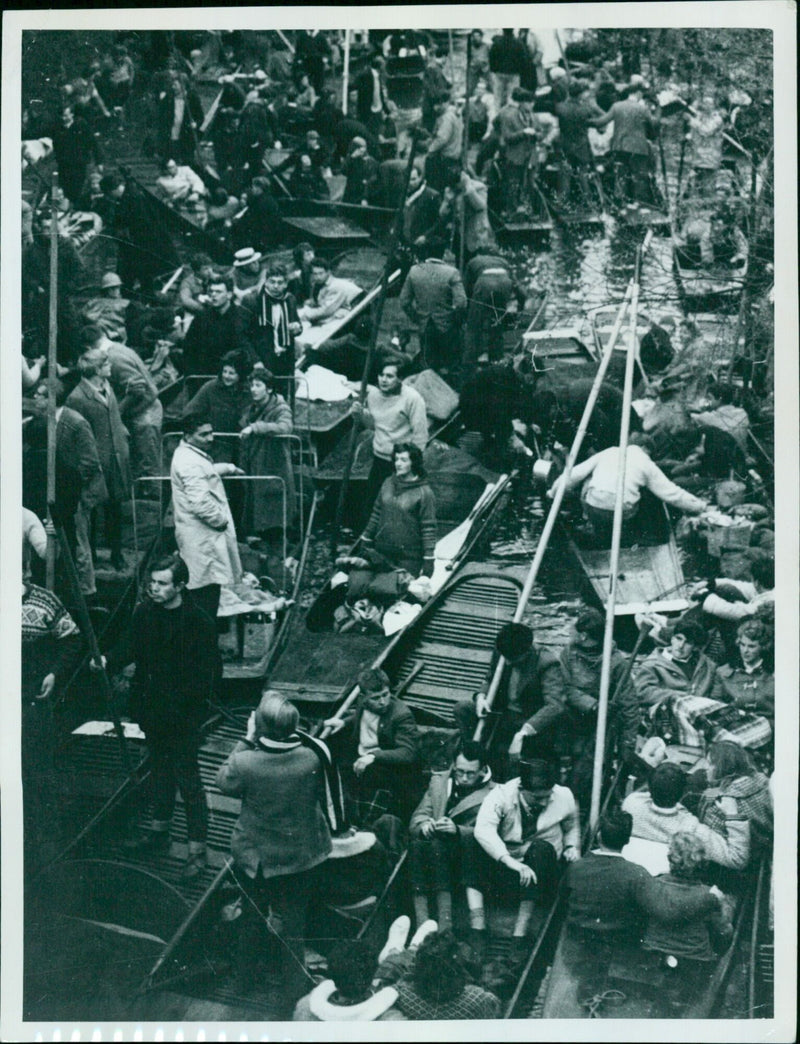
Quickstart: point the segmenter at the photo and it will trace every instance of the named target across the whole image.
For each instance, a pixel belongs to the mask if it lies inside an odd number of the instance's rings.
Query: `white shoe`
[[[402,915],[395,920],[390,927],[386,942],[378,957],[379,965],[391,952],[402,952],[405,948],[411,925],[411,921],[408,916]]]
[[[422,924],[417,930],[411,940],[409,945],[409,949],[417,948],[428,935],[438,931],[438,921],[430,919]]]

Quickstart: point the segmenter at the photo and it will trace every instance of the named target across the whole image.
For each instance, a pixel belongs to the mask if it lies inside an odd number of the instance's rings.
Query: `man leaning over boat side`
[[[673,483],[650,458],[652,442],[648,436],[632,431],[626,453],[623,501],[623,535],[632,543],[634,531],[633,521],[639,514],[642,490],[648,489],[661,500],[691,514],[699,514],[708,509],[708,502],[697,497]],[[591,524],[598,540],[609,546],[613,520],[620,461],[620,447],[610,446],[572,468],[567,486],[568,490],[584,482],[581,497],[584,514]],[[548,490],[548,497],[553,498],[559,484],[564,485],[563,475]]]

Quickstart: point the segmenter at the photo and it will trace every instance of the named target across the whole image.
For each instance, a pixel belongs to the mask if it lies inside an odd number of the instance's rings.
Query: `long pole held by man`
[[[389,279],[393,269],[395,255],[402,227],[403,213],[406,198],[418,140],[418,132],[413,132],[400,200],[396,213],[387,250],[386,261],[380,280],[380,290],[374,308],[369,344],[363,368],[358,400],[363,408],[366,401],[368,381],[372,368]],[[351,432],[350,442],[338,500],[334,525],[331,537],[331,548],[335,552],[342,521],[347,492],[349,485],[360,427],[354,423]]]
[[[54,591],[56,551],[55,525],[53,516],[56,482],[56,396],[54,380],[49,380],[47,402],[47,525],[48,537],[46,560],[46,587]],[[55,172],[52,177],[51,196],[49,291],[48,358],[48,378],[57,376],[58,295],[58,176]]]

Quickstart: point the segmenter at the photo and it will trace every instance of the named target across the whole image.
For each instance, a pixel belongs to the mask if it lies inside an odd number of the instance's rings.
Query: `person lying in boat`
[[[568,898],[566,921],[570,935],[580,941],[613,946],[628,946],[641,940],[645,924],[637,899],[643,884],[650,877],[644,867],[625,858],[622,851],[631,839],[633,819],[629,812],[613,809],[600,819],[597,847],[567,867],[563,888]]]
[[[361,555],[347,561],[352,568],[349,578],[347,601],[351,606],[364,597],[373,603],[387,607],[402,596],[410,581],[420,576],[431,577],[434,569],[436,541],[436,503],[434,494],[426,479],[422,451],[414,444],[401,442],[394,445],[392,453],[394,472],[382,485],[360,542]]]
[[[487,795],[478,813],[474,835],[465,852],[464,873],[470,917],[470,942],[478,954],[485,953],[487,933],[484,897],[487,893],[494,898],[514,897],[519,903],[512,939],[512,958],[523,960],[527,946],[527,933],[536,903],[545,906],[552,902],[559,881],[562,857],[567,864],[580,858],[580,840],[578,808],[571,790],[558,784],[555,763],[534,757],[536,741],[527,737],[523,742],[518,777],[497,786]]]
[[[388,797],[388,811],[397,814],[403,822],[407,822],[419,799],[423,785],[418,756],[419,731],[410,708],[393,697],[387,675],[381,669],[369,668],[358,675],[360,695],[356,710],[344,719],[335,717],[324,723],[333,729],[329,744],[342,774],[345,789],[360,810],[375,808],[376,791],[384,791]]]
[[[750,859],[750,829],[748,819],[741,812],[736,801],[727,796],[720,796],[717,800],[719,814],[714,821],[719,831],[704,824],[682,804],[682,799],[687,790],[687,774],[679,765],[664,761],[651,772],[648,790],[637,790],[628,795],[622,803],[622,810],[631,814],[633,821],[631,840],[624,850],[625,857],[640,863],[654,875],[666,871],[666,847],[675,833],[682,832],[692,833],[704,846],[707,859],[722,866],[737,870],[745,869]]]
[[[686,988],[698,988],[705,980],[701,972],[727,945],[732,935],[732,902],[716,887],[703,884],[700,877],[708,857],[706,845],[696,832],[677,831],[670,839],[668,854],[669,872],[644,883],[639,896],[639,904],[648,918],[642,947],[667,957],[670,968],[683,970]]]
[[[408,853],[415,917],[418,927],[429,919],[428,894],[432,889],[436,894],[439,927],[443,929],[452,927],[452,896],[455,884],[459,883],[464,847],[473,835],[475,822],[483,800],[494,786],[484,749],[478,742],[468,741],[463,744],[451,770],[433,773],[427,790],[411,818],[409,826],[410,839]]]
[[[708,503],[674,484],[651,459],[652,441],[646,436],[633,431],[630,436],[626,454],[623,502],[623,528],[629,531],[622,539],[631,544],[635,535],[648,536],[644,532],[636,535],[636,527],[632,524],[639,512],[643,490],[648,489],[661,500],[691,514],[699,514],[708,509]],[[584,482],[581,497],[584,515],[593,528],[597,539],[606,546],[610,544],[620,460],[620,448],[613,445],[572,468],[567,486],[568,490]],[[548,497],[554,497],[556,489],[564,481],[561,475],[548,491]]]
[[[299,319],[312,325],[318,325],[344,314],[354,301],[364,290],[351,280],[334,276],[327,261],[316,257],[311,263],[310,279],[311,283],[311,297],[298,309]]]

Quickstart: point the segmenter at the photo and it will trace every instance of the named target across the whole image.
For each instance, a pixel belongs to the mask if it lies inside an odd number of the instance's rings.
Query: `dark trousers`
[[[234,873],[245,897],[239,941],[239,965],[243,975],[257,983],[260,970],[272,955],[281,968],[286,1001],[293,1003],[310,988],[311,982],[304,968],[304,939],[307,911],[310,898],[317,888],[318,867],[292,874],[266,878],[260,873],[254,878],[249,877],[242,868],[235,866]]]
[[[429,316],[420,329],[420,345],[425,366],[442,371],[456,367],[460,364],[462,347],[461,342],[461,323],[454,317],[445,328],[439,327]]]
[[[487,897],[500,901],[508,897],[514,897],[518,901],[525,899],[535,899],[546,904],[554,898],[559,878],[559,864],[555,849],[549,842],[534,838],[521,861],[536,873],[537,882],[526,887],[521,885],[518,873],[489,856],[473,837],[465,849],[464,870],[463,874],[464,884],[481,892]]]
[[[176,787],[180,792],[185,806],[188,841],[204,842],[207,836],[208,808],[198,766],[199,732],[195,728],[184,731],[147,729],[145,734],[150,760],[150,781],[153,803],[153,819],[166,822],[172,818],[176,800]]]
[[[362,528],[367,524],[372,508],[385,479],[394,474],[394,467],[393,462],[373,455],[371,468],[367,479],[361,507],[361,522]]]
[[[221,584],[210,584],[195,588],[187,591],[189,596],[199,608],[201,608],[212,620],[216,620],[218,611],[221,593]]]
[[[342,780],[347,793],[356,805],[356,816],[361,825],[369,825],[381,812],[395,814],[402,822],[407,823],[420,799],[425,785],[419,766],[415,764],[386,764],[374,762],[358,777],[352,770],[352,763],[342,767]]]
[[[111,552],[112,560],[121,557],[122,539],[122,519],[121,500],[109,499],[103,503],[102,508],[104,519],[107,545]],[[91,536],[91,544],[93,551],[97,544],[97,509],[92,513]]]
[[[624,202],[630,200],[652,205],[655,201],[652,183],[651,165],[650,156],[624,152],[613,152],[612,157],[612,162],[614,166],[616,191],[618,202]]]
[[[471,832],[465,837],[459,832],[455,834],[437,833],[429,838],[419,836],[411,839],[408,848],[409,871],[413,890],[420,894],[426,894],[430,891],[450,891],[461,879],[462,849],[471,838]]]
[[[513,295],[513,284],[509,275],[505,274],[483,276],[478,280],[473,290],[467,312],[463,363],[465,374],[473,371],[477,366],[479,356],[486,352],[491,363],[501,361],[504,351],[503,328],[503,317],[506,308]]]

